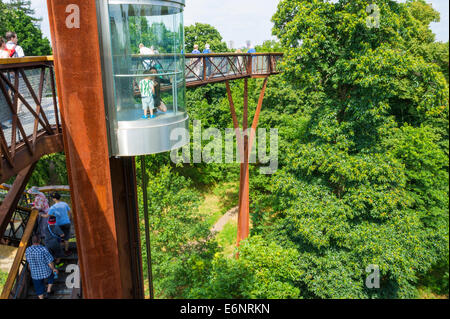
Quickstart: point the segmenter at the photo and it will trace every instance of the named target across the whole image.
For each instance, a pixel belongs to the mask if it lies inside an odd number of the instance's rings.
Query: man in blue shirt
[[[252,46],[250,46],[248,52],[246,53],[256,53],[256,49]]]
[[[205,49],[203,50],[203,54],[209,54],[213,52],[210,50],[210,46],[207,42],[207,44],[205,44]]]
[[[36,293],[39,299],[44,299],[45,287],[45,280],[47,280],[48,285],[47,290],[47,294],[51,294],[54,280],[54,274],[58,274],[58,270],[54,267],[53,258],[49,252],[44,246],[40,245],[40,237],[35,235],[32,238],[32,246],[27,248],[25,254],[29,267],[35,290]]]
[[[206,72],[207,76],[210,76],[211,74],[211,58],[206,58]],[[210,46],[207,42],[205,45],[205,49],[203,50],[203,54],[210,54],[213,52],[210,50]]]
[[[201,58],[199,58],[195,60],[196,61],[192,64],[193,66],[193,72],[192,77],[198,76],[197,77],[203,78],[202,66],[202,62]],[[194,47],[194,51],[193,49],[192,54],[201,54],[201,52],[199,49],[199,45],[195,44]]]
[[[201,53],[199,49],[199,47],[196,43],[194,46],[194,51],[193,49],[192,54],[200,54]]]
[[[61,200],[61,195],[55,191],[51,196],[55,204],[52,206],[50,208],[47,215],[43,217],[54,216],[56,217],[56,225],[63,231],[64,235],[63,240],[65,248],[65,255],[70,257],[71,253],[69,250],[69,242],[71,230],[70,208],[68,204],[62,201]]]

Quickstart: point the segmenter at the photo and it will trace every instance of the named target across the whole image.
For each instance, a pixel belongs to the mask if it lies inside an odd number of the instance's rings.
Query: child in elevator
[[[149,75],[139,82],[139,89],[141,94],[142,100],[142,107],[144,111],[143,119],[155,118],[153,111],[155,107],[155,102],[153,96],[155,92],[155,84],[153,80],[153,76],[152,76],[150,71],[146,70],[143,74]],[[147,114],[150,113],[150,116]]]

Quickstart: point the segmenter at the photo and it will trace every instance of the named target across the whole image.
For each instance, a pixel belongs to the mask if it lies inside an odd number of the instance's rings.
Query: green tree
[[[283,48],[280,42],[279,42],[275,40],[265,40],[262,45],[259,45],[255,46],[256,51],[259,52],[283,52]]]
[[[193,262],[203,264],[203,260],[207,260],[211,258],[216,246],[211,240],[208,225],[195,214],[199,203],[199,194],[192,186],[192,182],[174,172],[171,166],[159,161],[165,157],[157,156],[147,157],[146,173],[149,181],[147,192],[149,200],[148,206],[150,225],[155,295],[160,298],[174,298],[183,296],[183,287],[192,285],[192,275],[187,272],[187,265]],[[141,187],[141,176],[138,176],[138,193],[140,212],[140,220],[144,221],[142,197],[143,191]],[[145,232],[144,225],[142,222],[141,229],[143,248],[142,259],[146,260],[147,252],[145,246]],[[147,274],[148,265],[144,262],[144,273]],[[137,170],[141,169],[139,160]]]
[[[10,8],[24,12],[24,13],[32,18],[33,22],[38,22],[42,21],[42,18],[36,18],[34,17],[35,11],[31,6],[31,0],[10,0],[7,4]]]
[[[28,183],[28,187],[35,186],[60,185],[68,185],[68,179],[65,154],[63,153],[57,153],[44,156],[39,160]]]
[[[2,291],[3,287],[6,282],[8,275],[8,273],[6,273],[0,270],[0,291]]]
[[[11,9],[11,8],[4,4],[0,3],[0,34],[4,36],[7,31],[12,31],[16,32],[19,40],[19,45],[23,48],[26,55],[29,56],[35,56],[50,55],[52,52],[49,40],[43,37],[42,32],[37,26],[35,26],[33,18],[28,15],[24,12],[20,10]]]
[[[239,259],[227,258],[218,253],[214,257],[206,274],[203,271],[190,288],[187,298],[206,298],[221,299],[242,298],[287,299],[300,297],[300,289],[295,285],[302,274],[299,265],[299,255],[295,249],[285,249],[273,242],[269,243],[259,236],[254,236],[247,241],[243,242],[239,250]],[[195,265],[192,266],[191,272],[195,272]]]
[[[426,273],[448,255],[448,85],[441,66],[423,53],[434,43],[434,36],[429,28],[429,22],[437,20],[438,14],[422,1],[397,2],[386,0],[377,2],[381,17],[379,26],[375,27],[369,23],[367,9],[371,1],[353,1],[285,0],[280,2],[277,13],[273,16],[274,32],[285,49],[284,67],[286,79],[306,93],[309,107],[302,117],[293,118],[300,124],[283,131],[299,138],[282,145],[282,168],[269,183],[257,180],[264,192],[255,202],[270,207],[267,214],[261,206],[255,215],[256,231],[286,247],[295,247],[300,255],[302,274],[299,278],[302,296],[326,298],[415,297],[418,276]],[[365,270],[369,264],[380,265],[382,277],[381,289],[373,292],[364,286]]]
[[[212,51],[216,53],[224,52],[228,52],[227,46],[223,39],[218,30],[209,24],[195,23],[195,25],[185,27],[185,46],[186,52],[192,52],[195,44],[199,44],[199,50],[201,51],[205,48],[205,44],[210,44]]]

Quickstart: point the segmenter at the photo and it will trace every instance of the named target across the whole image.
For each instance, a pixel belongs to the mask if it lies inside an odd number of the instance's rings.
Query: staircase
[[[69,256],[61,258],[61,262],[64,262],[64,266],[59,269],[58,279],[55,280],[52,290],[54,293],[48,296],[48,299],[80,299],[81,297],[80,289],[71,289],[67,288],[66,281],[67,277],[74,273],[72,272],[66,273],[67,266],[73,264],[78,266],[78,257],[76,243],[70,243],[69,248],[73,254]],[[34,290],[33,284],[30,284],[28,291],[27,299],[38,299]]]

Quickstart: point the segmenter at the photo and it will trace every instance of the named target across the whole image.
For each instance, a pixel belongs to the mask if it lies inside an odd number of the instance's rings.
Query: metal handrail
[[[37,210],[33,209],[30,214],[30,218],[29,219],[23,235],[18,249],[7,279],[0,296],[0,299],[9,299],[13,288],[19,273],[20,267],[24,258],[26,249],[29,245],[30,239],[33,233],[33,230],[36,224],[38,215],[39,214]]]

